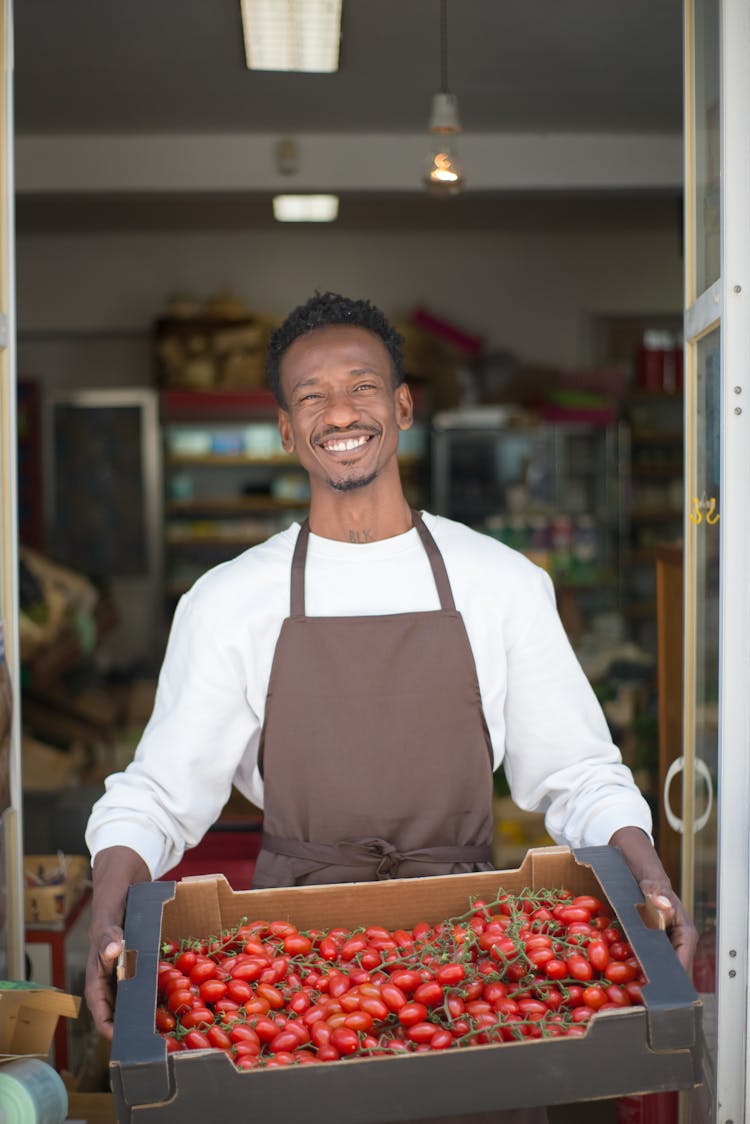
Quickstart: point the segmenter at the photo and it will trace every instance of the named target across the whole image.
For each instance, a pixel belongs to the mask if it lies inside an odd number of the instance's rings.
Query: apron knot
[[[367,854],[379,860],[375,872],[376,880],[384,880],[398,877],[398,870],[405,857],[404,853],[400,852],[391,842],[380,838],[374,837],[357,841],[357,845],[363,849]]]

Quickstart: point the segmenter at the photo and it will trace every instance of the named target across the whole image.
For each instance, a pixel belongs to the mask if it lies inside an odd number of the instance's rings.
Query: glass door
[[[18,710],[18,654],[17,447],[15,343],[14,220],[13,199],[12,0],[0,0],[0,57],[3,61],[0,82],[0,978],[22,978],[24,973],[22,863],[21,854],[21,831],[20,726]]]
[[[696,923],[700,938],[692,976],[703,1001],[706,1084],[692,1095],[683,1096],[682,1117],[697,1124],[746,1120],[747,1092],[748,831],[750,716],[748,705],[750,528],[747,498],[750,409],[747,358],[750,348],[750,125],[750,67],[744,46],[750,36],[750,9],[745,0],[685,0],[685,361],[685,450],[686,454],[684,694],[682,896]]]

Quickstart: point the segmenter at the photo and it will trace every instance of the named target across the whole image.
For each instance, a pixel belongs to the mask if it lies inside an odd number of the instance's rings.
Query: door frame
[[[721,507],[719,593],[719,673],[716,999],[717,1003],[716,1100],[720,1121],[745,1120],[750,1113],[748,1082],[748,986],[750,871],[750,602],[750,506],[747,493],[750,476],[750,240],[750,65],[750,7],[745,0],[719,0],[720,150],[720,278],[703,293],[695,292],[696,234],[698,227],[695,157],[695,0],[685,0],[685,345],[686,351],[685,638],[683,894],[689,907],[693,897],[693,845],[696,709],[695,705],[696,637],[695,624],[696,568],[695,540],[688,517],[696,490],[696,353],[698,341],[714,328],[720,326]]]
[[[13,712],[10,741],[10,806],[2,815],[0,859],[5,879],[5,919],[3,936],[7,950],[7,972],[10,978],[21,979],[25,977],[22,865],[22,781],[21,777],[19,619],[18,567],[16,351],[14,160],[13,43],[13,0],[0,0],[0,30],[3,73],[0,91],[0,616],[4,620],[6,657],[13,696]]]

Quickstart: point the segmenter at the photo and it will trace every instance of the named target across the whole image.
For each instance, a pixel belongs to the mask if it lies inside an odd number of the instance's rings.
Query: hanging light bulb
[[[433,96],[428,129],[434,139],[424,163],[423,178],[426,186],[431,193],[443,196],[458,194],[464,184],[463,170],[459,160],[455,139],[461,129],[456,96],[448,91],[447,59],[447,0],[440,0],[441,24],[440,30],[441,50],[441,90]]]

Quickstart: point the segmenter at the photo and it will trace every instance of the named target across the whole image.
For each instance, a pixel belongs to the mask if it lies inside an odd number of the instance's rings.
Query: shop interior
[[[32,0],[16,12],[18,390],[24,851],[28,891],[56,878],[57,856],[86,856],[82,830],[106,775],[127,766],[151,709],[160,661],[177,599],[202,572],[305,515],[305,477],[281,449],[263,367],[268,332],[317,288],[370,298],[396,321],[418,414],[399,451],[409,499],[430,511],[455,518],[528,554],[553,577],[563,623],[624,755],[653,806],[662,858],[678,870],[678,843],[664,813],[664,780],[681,741],[681,542],[683,513],[681,7],[646,2],[500,5],[488,0],[449,4],[446,37],[437,0],[344,0],[339,72],[325,75],[252,72],[245,67],[239,5],[170,0],[158,5],[51,7]],[[239,889],[249,884],[261,815],[235,792],[215,829],[177,873],[225,872]],[[446,77],[458,102],[462,131],[454,138],[466,172],[462,191],[440,199],[421,182],[431,100]],[[66,979],[56,980],[44,916],[26,917],[30,972],[80,995],[86,906],[80,897],[65,922]],[[511,868],[529,847],[549,843],[541,817],[514,809],[502,774],[496,782],[497,862]],[[338,195],[339,217],[331,223],[277,222],[271,197],[314,189]],[[414,165],[352,173],[345,144],[371,135],[379,153],[393,140],[394,160]],[[192,142],[180,187],[165,187],[158,151]],[[71,1071],[95,1064],[83,1028],[58,1041]],[[250,170],[244,188],[231,168],[205,170],[222,138]],[[609,177],[595,156],[604,142],[631,153]],[[506,155],[489,171],[480,163],[480,140]],[[337,147],[341,150],[323,182],[319,161]],[[562,137],[558,164],[544,144],[551,133]],[[119,145],[123,156],[116,168],[100,162]],[[270,177],[253,172],[253,143]]]

